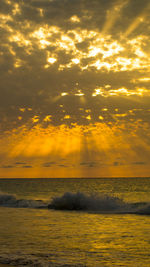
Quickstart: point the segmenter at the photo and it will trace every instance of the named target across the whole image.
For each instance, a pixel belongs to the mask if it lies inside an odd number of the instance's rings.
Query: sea
[[[150,266],[150,178],[68,178],[49,179],[41,178],[39,179],[0,179],[0,266],[31,266],[42,267],[57,266],[61,267],[82,266],[92,267],[119,266],[145,267]]]

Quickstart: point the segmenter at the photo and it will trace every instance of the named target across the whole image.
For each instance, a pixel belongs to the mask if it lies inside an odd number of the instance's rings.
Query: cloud
[[[3,127],[17,127],[29,121],[35,116],[39,116],[40,124],[45,116],[52,116],[51,123],[55,124],[70,123],[81,123],[86,124],[87,120],[82,117],[80,110],[82,108],[87,109],[92,106],[91,110],[93,114],[94,122],[99,121],[98,117],[102,115],[97,112],[100,106],[109,101],[118,108],[118,104],[126,109],[126,105],[140,101],[145,105],[145,100],[143,96],[149,97],[149,90],[147,85],[139,90],[138,85],[142,82],[137,79],[143,76],[143,70],[145,74],[149,65],[148,57],[143,58],[142,55],[150,54],[148,50],[144,50],[148,43],[147,35],[136,36],[126,42],[120,38],[114,35],[106,34],[100,37],[101,29],[104,25],[111,30],[117,28],[113,18],[112,27],[108,26],[107,19],[109,21],[107,14],[113,15],[118,10],[122,9],[122,16],[127,13],[134,12],[133,6],[140,6],[140,2],[128,1],[122,6],[121,2],[111,1],[96,1],[91,5],[90,1],[67,1],[67,5],[62,1],[28,1],[28,3],[24,1],[15,5],[10,2],[7,16],[3,12],[2,19],[2,37],[1,56],[2,60],[1,69],[3,76],[1,80],[0,98],[2,123]],[[92,96],[99,87],[102,93],[101,98],[97,95],[95,99]],[[76,16],[80,19],[77,24],[70,20],[71,16]],[[25,108],[26,110],[21,119],[19,112],[20,108]],[[72,119],[64,121],[64,115],[69,115]],[[63,92],[67,92],[68,97],[63,97]],[[65,105],[63,111],[60,107],[61,104]],[[4,1],[3,6],[9,6]],[[123,94],[120,88],[125,88]],[[32,112],[27,111],[31,106]],[[146,0],[143,6],[147,6]],[[123,98],[126,97],[126,104]],[[51,57],[54,61],[49,60]]]
[[[50,167],[57,164],[55,163],[57,162],[51,161],[53,162],[46,162],[41,165],[44,167]]]
[[[58,164],[58,167],[65,168],[69,167],[67,166],[69,165],[62,164]]]
[[[150,52],[149,45],[150,25],[149,21],[150,8],[149,1],[131,0],[119,1],[113,0],[92,0],[57,0],[51,1],[47,0],[9,1],[1,0],[0,5],[1,12],[0,17],[1,43],[0,52],[0,73],[1,77],[0,94],[0,117],[1,143],[3,148],[0,153],[0,159],[7,158],[2,164],[9,167],[10,158],[17,162],[14,166],[27,166],[28,158],[36,159],[31,166],[49,167],[59,164],[60,159],[70,155],[64,166],[84,166],[91,167],[112,166],[124,167],[115,159],[119,156],[117,145],[122,144],[121,149],[125,152],[124,162],[127,158],[127,150],[132,151],[129,162],[146,162],[149,155],[150,103],[149,75],[150,71]],[[107,161],[106,150],[113,151],[118,154]],[[78,156],[77,164],[71,160],[77,152]],[[48,156],[55,161],[54,163],[50,162]],[[41,161],[35,163],[37,159],[42,157]],[[136,143],[132,138],[136,137]],[[94,160],[91,159],[94,152]],[[143,164],[132,164],[137,166]]]
[[[120,162],[116,161],[112,164],[115,166],[121,165],[120,164]]]
[[[80,166],[81,166],[85,167],[83,166],[88,167],[95,167],[100,164],[101,163],[99,163],[95,161],[90,161],[92,162],[88,161],[86,162],[80,162]]]
[[[27,163],[23,162],[15,162],[16,165],[25,165]]]
[[[134,165],[143,165],[147,164],[147,162],[139,161],[131,163]]]
[[[12,165],[2,165],[1,168],[7,168],[5,169],[9,168],[7,169],[14,168],[14,166]]]
[[[22,168],[32,168],[32,166],[30,165],[26,165],[22,166]]]

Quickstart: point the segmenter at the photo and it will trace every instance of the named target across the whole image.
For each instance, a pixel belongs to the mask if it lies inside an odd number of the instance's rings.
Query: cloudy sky
[[[150,4],[149,0],[35,0],[0,0],[0,7],[0,137],[0,177],[89,177],[150,176]]]

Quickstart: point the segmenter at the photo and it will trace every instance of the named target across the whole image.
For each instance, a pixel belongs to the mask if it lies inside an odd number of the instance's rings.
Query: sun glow
[[[144,78],[139,78],[138,81],[145,82],[149,82],[150,80],[150,78],[148,77],[142,77]]]
[[[81,61],[77,58],[73,58],[75,59],[72,59],[72,62],[76,64],[79,64],[80,62]]]
[[[78,16],[75,15],[71,17],[70,20],[71,21],[75,23],[81,22],[80,21],[80,20]]]
[[[51,57],[46,60],[51,64],[55,63],[56,62],[56,58]]]
[[[0,144],[3,151],[9,151],[9,159],[21,157],[24,161],[28,158],[28,165],[31,159],[34,166],[32,176],[37,175],[36,166],[38,166],[44,162],[48,162],[49,157],[53,156],[53,167],[50,165],[52,177],[54,172],[59,173],[61,168],[67,167],[73,170],[79,169],[83,171],[88,168],[87,163],[90,164],[94,160],[97,171],[103,170],[104,166],[108,167],[104,174],[113,176],[115,172],[113,168],[116,157],[120,158],[122,156],[126,168],[134,160],[136,153],[132,147],[135,142],[140,144],[140,139],[136,134],[136,141],[135,138],[134,128],[137,125],[130,125],[131,129],[126,129],[131,133],[127,135],[124,124],[120,124],[120,133],[119,138],[116,134],[118,131],[115,126],[110,127],[104,123],[104,118],[101,114],[99,117],[100,123],[92,124],[85,127],[74,124],[72,128],[62,125],[58,127],[55,127],[51,125],[46,128],[41,127],[39,123],[29,131],[26,127],[22,128],[18,133],[13,132],[11,138],[5,147],[7,136],[1,139]],[[126,113],[118,114],[115,115],[117,121],[118,118],[124,118],[128,115]],[[50,115],[46,115],[45,120],[46,121],[50,119]],[[91,115],[87,115],[86,119],[91,121]],[[70,119],[70,115],[65,115],[64,119]],[[64,161],[62,165],[62,158],[65,158],[66,164]],[[81,162],[85,162],[85,165],[80,165]],[[38,115],[33,118],[38,120]],[[103,154],[103,160],[99,160]],[[109,174],[109,166],[111,170]],[[117,145],[119,141],[119,146]]]
[[[102,89],[100,88],[94,90],[96,91],[91,95],[93,96],[102,95],[103,93],[102,94]]]
[[[68,0],[54,1],[49,0],[39,1],[21,1],[3,0],[1,6],[0,22],[1,36],[0,61],[1,82],[0,95],[0,132],[1,136],[0,165],[2,173],[6,172],[15,174],[20,169],[34,175],[43,175],[42,170],[47,168],[46,174],[52,169],[51,176],[61,173],[62,168],[64,174],[69,176],[67,172],[84,174],[89,175],[89,170],[98,176],[101,172],[112,176],[116,173],[125,173],[120,170],[132,169],[132,162],[148,162],[147,166],[150,166],[150,147],[149,143],[150,135],[150,87],[150,59],[149,36],[150,23],[149,19],[150,9],[149,1],[116,0],[112,1],[97,0],[91,1],[72,1]],[[26,162],[25,168],[14,165],[19,161]],[[146,168],[143,163],[143,168],[139,165],[139,170]],[[53,159],[54,164],[45,164],[51,161]]]
[[[67,92],[63,92],[62,91],[61,96],[67,96],[69,94]]]

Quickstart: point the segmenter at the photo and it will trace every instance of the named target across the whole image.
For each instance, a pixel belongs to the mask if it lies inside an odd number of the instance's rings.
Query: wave
[[[6,193],[0,192],[0,206],[6,207],[10,207],[27,208],[45,208],[47,207],[47,203],[43,202],[45,201],[39,200],[23,199],[17,199],[17,197],[15,195]]]
[[[101,213],[128,214],[137,214],[150,215],[150,203],[142,203],[144,202],[136,203],[127,203],[117,197],[106,195],[99,195],[101,196],[95,195],[91,195],[89,196],[85,194],[80,192],[76,193],[66,192],[63,196],[59,197],[54,197],[51,202],[48,206],[49,209],[62,210],[88,211],[91,212]]]
[[[105,195],[98,196],[92,195],[89,196],[83,193],[77,192],[79,193],[75,193],[67,192],[62,196],[53,198],[52,202],[48,205],[48,208],[52,209],[61,210],[78,210],[97,211],[111,211],[119,208],[126,205],[122,200],[116,197]]]
[[[83,193],[79,192],[75,193],[67,192],[60,196],[53,198],[50,203],[45,202],[42,200],[20,199],[17,199],[16,195],[0,192],[0,206],[6,207],[27,208],[52,209],[57,210],[80,211],[85,211],[97,213],[123,214],[131,214],[150,215],[150,203],[147,202],[129,203],[124,202],[123,200],[117,197],[108,195],[87,195]]]
[[[1,253],[0,256],[0,263],[3,264],[11,264],[9,265],[24,267],[22,266],[39,267],[85,267],[86,265],[79,264],[65,263],[58,263],[54,262],[53,258],[57,257],[55,256],[59,257],[59,255],[57,254],[50,254],[52,253],[47,254],[41,253],[23,254],[21,253],[17,254],[13,253],[14,254],[6,253]]]

